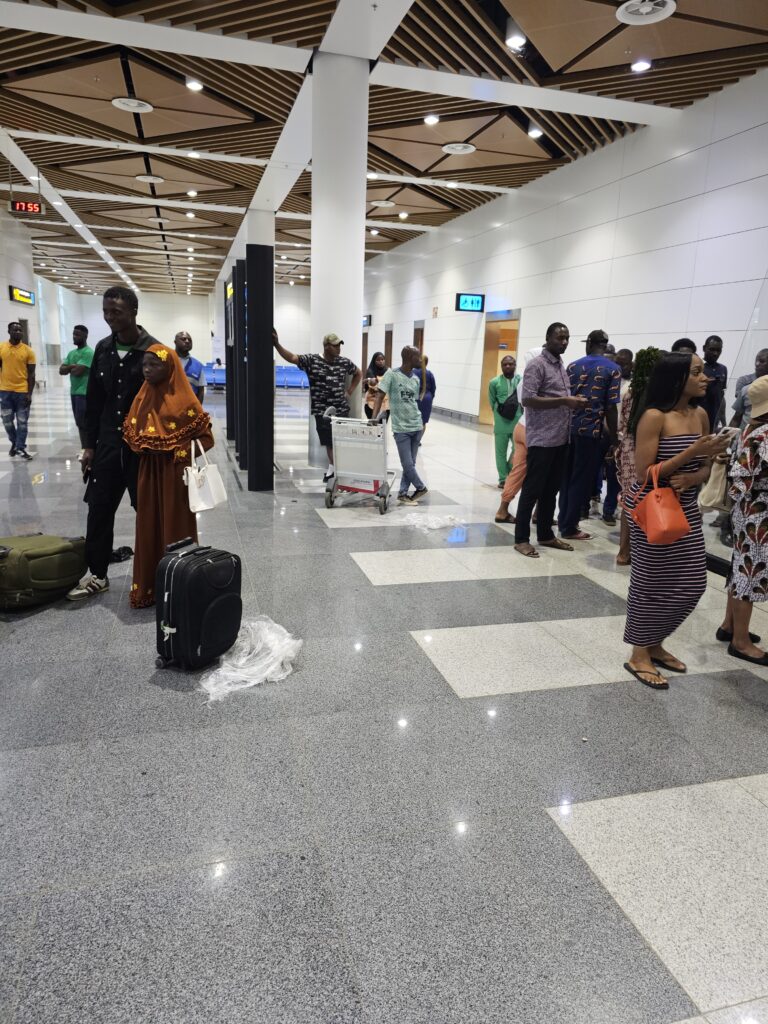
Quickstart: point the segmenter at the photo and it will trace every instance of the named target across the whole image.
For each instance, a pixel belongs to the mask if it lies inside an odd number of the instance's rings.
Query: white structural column
[[[312,349],[319,352],[324,334],[335,332],[345,341],[343,354],[359,365],[361,359],[364,274],[365,216],[369,62],[365,59],[318,52],[313,62],[312,153],[311,313]]]

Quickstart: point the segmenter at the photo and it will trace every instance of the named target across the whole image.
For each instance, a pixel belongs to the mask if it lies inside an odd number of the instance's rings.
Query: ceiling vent
[[[643,26],[657,23],[673,15],[676,9],[676,0],[626,0],[616,11],[616,18],[624,24],[631,26]]]

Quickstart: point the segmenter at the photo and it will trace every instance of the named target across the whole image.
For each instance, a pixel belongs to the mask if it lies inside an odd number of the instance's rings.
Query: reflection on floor
[[[699,608],[669,646],[691,666],[667,694],[652,693],[625,676],[621,639],[628,570],[615,567],[616,532],[591,520],[596,537],[573,553],[547,552],[537,564],[515,554],[510,530],[491,523],[497,500],[491,436],[433,419],[420,456],[432,497],[416,508],[392,508],[386,515],[352,498],[326,511],[320,471],[306,465],[307,400],[279,394],[277,458],[283,468],[272,494],[249,494],[223,439],[221,397],[209,396],[229,504],[201,517],[202,540],[242,554],[246,614],[266,613],[305,639],[297,670],[288,679],[207,707],[193,676],[154,670],[154,612],[128,608],[129,564],[115,567],[110,593],[91,603],[0,617],[3,664],[0,701],[0,1020],[14,1024],[192,1024],[347,1024],[674,1024],[768,1024],[768,674],[730,659],[713,637],[724,606],[722,580],[714,578]],[[52,385],[33,407],[30,466],[0,456],[1,532],[82,533],[85,516],[67,393]],[[122,507],[115,544],[133,542],[133,513]],[[755,628],[768,637],[768,617],[759,609]]]

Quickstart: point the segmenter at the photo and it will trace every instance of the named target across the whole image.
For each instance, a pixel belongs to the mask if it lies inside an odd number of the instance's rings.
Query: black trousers
[[[561,535],[569,535],[577,532],[584,507],[589,505],[602,455],[601,438],[573,436],[568,449],[561,490],[558,525]]]
[[[565,444],[557,447],[528,447],[526,474],[516,512],[515,543],[520,544],[530,542],[530,522],[533,509],[538,501],[537,520],[537,538],[540,543],[553,539],[552,521],[556,505],[557,493],[560,488],[567,456],[569,445]]]
[[[132,507],[136,508],[137,483],[139,458],[126,444],[122,443],[118,446],[97,446],[94,460],[84,498],[89,505],[86,538],[86,557],[90,572],[101,579],[106,577],[113,547],[115,514],[127,489]]]

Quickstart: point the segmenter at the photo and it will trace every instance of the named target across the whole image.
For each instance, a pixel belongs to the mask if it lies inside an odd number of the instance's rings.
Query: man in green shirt
[[[89,374],[94,355],[93,350],[87,346],[88,328],[83,325],[76,325],[73,329],[73,341],[75,348],[68,353],[59,370],[60,375],[70,377],[71,401],[74,417],[80,436],[81,449],[87,447],[85,440],[85,420],[86,398]]]
[[[418,404],[420,389],[420,380],[411,376],[413,368],[421,368],[422,360],[419,350],[413,346],[406,346],[401,353],[402,364],[400,368],[388,370],[379,381],[371,419],[375,420],[379,416],[385,393],[389,399],[393,434],[401,461],[402,470],[398,500],[405,503],[417,500],[427,493],[427,488],[417,473],[415,464],[424,427]],[[411,483],[415,489],[412,495],[407,495]]]
[[[511,355],[505,355],[501,362],[501,374],[490,381],[488,389],[488,399],[493,413],[494,423],[495,455],[499,489],[503,488],[510,469],[514,446],[513,435],[514,429],[523,412],[522,406],[518,401],[511,418],[504,416],[501,411],[509,397],[516,394],[521,378],[516,372],[516,358]]]

